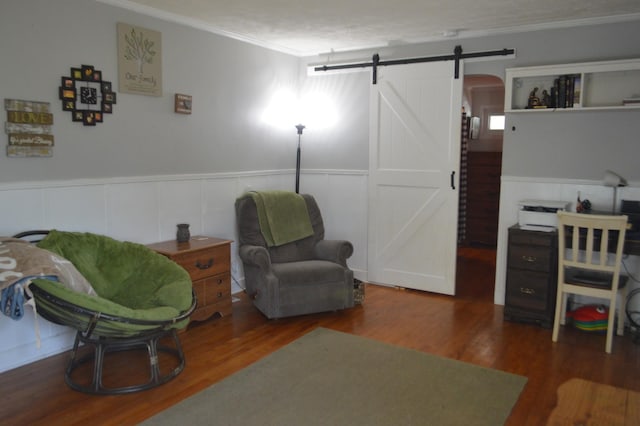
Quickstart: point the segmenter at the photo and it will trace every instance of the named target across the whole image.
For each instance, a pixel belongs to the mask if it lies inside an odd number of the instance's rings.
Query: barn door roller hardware
[[[468,53],[463,53],[461,45],[457,45],[454,49],[454,53],[450,55],[444,55],[428,57],[402,59],[381,61],[378,53],[373,55],[371,62],[337,65],[327,65],[315,67],[313,71],[326,71],[355,68],[360,68],[373,67],[372,79],[373,78],[372,84],[377,84],[377,68],[380,66],[387,66],[418,63],[455,60],[454,78],[459,79],[459,68],[460,60],[464,59],[473,58],[497,56],[506,56],[514,54],[515,49],[506,49]]]

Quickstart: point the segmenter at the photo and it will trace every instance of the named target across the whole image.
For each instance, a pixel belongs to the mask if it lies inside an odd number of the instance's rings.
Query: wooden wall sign
[[[7,121],[11,123],[38,124],[53,124],[53,114],[49,113],[41,113],[26,111],[7,111]]]
[[[47,102],[42,102],[11,99],[5,99],[5,108],[7,112],[7,120],[5,124],[5,131],[8,135],[7,153],[7,157],[52,157],[54,142],[54,137],[52,134],[53,116],[50,112],[50,104]]]
[[[183,94],[175,94],[174,110],[176,113],[187,114],[191,114],[192,110],[192,96]]]

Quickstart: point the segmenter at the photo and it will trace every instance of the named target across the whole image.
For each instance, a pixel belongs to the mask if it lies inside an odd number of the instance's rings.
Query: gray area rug
[[[322,328],[318,328],[257,362],[147,420],[143,425],[369,425],[500,425],[504,423],[527,381],[524,377],[427,354],[361,337]]]

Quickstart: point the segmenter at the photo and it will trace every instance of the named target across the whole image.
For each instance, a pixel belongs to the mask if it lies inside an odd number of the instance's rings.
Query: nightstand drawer
[[[230,273],[226,273],[192,282],[198,301],[198,306],[203,306],[218,302],[221,300],[231,298]]]
[[[230,257],[229,248],[226,246],[218,246],[205,250],[201,250],[178,255],[172,259],[186,269],[193,281],[219,274],[227,271],[229,267]]]

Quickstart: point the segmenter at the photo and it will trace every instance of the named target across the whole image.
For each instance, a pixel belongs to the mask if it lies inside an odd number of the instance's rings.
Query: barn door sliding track
[[[377,68],[380,66],[387,66],[408,64],[428,62],[446,61],[453,60],[455,61],[454,79],[459,79],[459,64],[461,59],[497,56],[507,56],[515,53],[515,49],[506,49],[468,53],[463,53],[461,45],[457,45],[454,49],[454,53],[450,55],[444,55],[428,57],[402,59],[381,61],[378,53],[373,55],[371,62],[337,65],[327,65],[315,67],[313,71],[328,71],[345,69],[373,67],[372,80],[372,84],[377,84]]]

